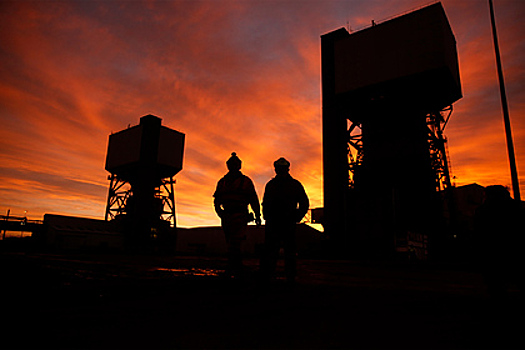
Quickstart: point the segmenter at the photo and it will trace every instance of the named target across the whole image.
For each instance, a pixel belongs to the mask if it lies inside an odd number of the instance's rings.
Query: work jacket
[[[309,208],[309,200],[301,183],[297,180],[293,178],[288,174],[278,174],[266,184],[263,200],[263,215],[265,220],[269,222],[300,222],[307,212]]]
[[[231,171],[218,181],[214,195],[214,204],[216,212],[223,220],[234,217],[243,217],[238,214],[243,214],[244,218],[248,217],[248,205],[250,205],[256,216],[260,217],[260,206],[255,188],[251,179],[239,171]]]

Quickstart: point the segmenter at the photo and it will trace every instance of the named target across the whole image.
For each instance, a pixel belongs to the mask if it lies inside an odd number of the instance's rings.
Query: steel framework
[[[106,208],[105,220],[107,221],[115,219],[122,215],[127,214],[127,207],[128,201],[133,195],[133,189],[129,182],[121,179],[114,173],[107,178],[110,180],[110,184],[108,192],[108,198]],[[175,203],[174,190],[174,186],[176,182],[172,177],[161,179],[161,185],[154,190],[155,198],[161,200],[161,209],[159,213],[159,219],[169,222],[170,227],[176,227]]]
[[[131,197],[132,193],[131,188],[128,182],[121,180],[116,174],[112,174],[107,178],[110,180],[110,184],[108,192],[108,196],[106,208],[105,219],[107,221],[116,219],[117,217],[126,213],[126,206],[127,200]]]
[[[348,120],[348,124],[349,124],[347,133],[348,137],[347,146],[348,157],[349,183],[349,188],[353,189],[355,185],[355,181],[356,173],[362,164],[363,160],[363,142],[362,127],[361,123],[355,123]]]
[[[426,117],[428,132],[428,139],[432,169],[435,175],[435,181],[436,191],[446,190],[451,187],[450,168],[447,153],[447,149],[446,145],[447,141],[446,137],[444,137],[443,132],[449,120],[453,110],[452,105],[440,111],[428,113]]]
[[[428,141],[431,165],[435,178],[435,183],[436,191],[444,190],[451,187],[450,167],[448,161],[446,144],[447,140],[443,133],[452,113],[453,108],[450,106],[440,111],[431,112],[426,115],[426,122],[428,130]],[[347,145],[349,180],[348,183],[350,189],[355,188],[355,179],[359,170],[363,163],[364,154],[363,149],[363,143],[362,124],[348,120],[347,141]]]

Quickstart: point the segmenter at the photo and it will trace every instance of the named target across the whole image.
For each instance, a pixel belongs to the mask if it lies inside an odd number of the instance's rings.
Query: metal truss
[[[172,177],[163,179],[160,187],[156,191],[156,197],[162,199],[162,211],[160,217],[162,220],[170,222],[170,227],[176,227],[175,205],[174,192],[174,185],[176,181]]]
[[[107,221],[116,219],[118,216],[127,214],[126,205],[133,194],[133,190],[129,182],[122,180],[117,175],[113,174],[107,178],[110,180],[106,210],[105,219]],[[176,227],[174,188],[175,181],[172,176],[161,180],[161,185],[154,189],[154,197],[161,200],[162,208],[159,214],[159,219],[169,222],[171,227]]]
[[[453,110],[452,105],[442,110],[426,114],[426,119],[428,130],[428,139],[430,154],[431,165],[435,176],[435,181],[436,191],[439,191],[447,189],[451,187],[451,179],[446,147],[447,139],[444,137],[443,132],[449,120]]]
[[[362,127],[361,123],[355,123],[349,120],[348,121],[349,124],[347,132],[347,148],[348,160],[349,182],[349,188],[354,188],[355,184],[355,177],[357,169],[362,165],[363,159],[363,148]]]
[[[132,196],[132,191],[131,187],[128,182],[121,180],[117,175],[113,174],[107,178],[110,180],[110,184],[108,192],[108,198],[106,207],[105,220],[107,221],[116,219],[120,215],[124,215],[126,212],[126,203],[128,199]]]
[[[431,112],[426,115],[426,122],[428,130],[428,140],[431,164],[435,177],[435,181],[436,191],[445,190],[451,186],[450,168],[447,155],[446,140],[443,133],[452,113],[452,105],[440,111]],[[363,145],[362,124],[353,122],[348,119],[347,142],[348,165],[349,177],[348,188],[354,188],[356,172],[363,163]]]

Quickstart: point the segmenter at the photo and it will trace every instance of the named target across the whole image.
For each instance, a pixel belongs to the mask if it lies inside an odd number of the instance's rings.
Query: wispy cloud
[[[177,176],[176,195],[178,223],[184,226],[219,224],[211,203],[216,182],[226,171],[225,162],[234,150],[243,159],[243,171],[253,179],[261,196],[266,182],[273,176],[272,162],[282,155],[292,161],[292,174],[303,182],[314,206],[322,206],[322,152],[320,95],[320,35],[343,26],[356,28],[429,3],[417,0],[393,1],[357,1],[67,1],[3,1],[0,5],[0,173],[0,210],[25,211],[39,217],[46,212],[103,217],[108,183],[104,164],[108,135],[139,122],[141,116],[151,113],[163,118],[163,124],[186,134],[184,169]],[[479,2],[450,0],[443,3],[457,39],[464,98],[457,103],[447,133],[452,164],[458,183],[509,184],[505,147],[487,7]],[[502,52],[519,164],[525,164],[525,110],[523,94],[524,54],[523,26],[524,5],[518,0],[496,2]]]

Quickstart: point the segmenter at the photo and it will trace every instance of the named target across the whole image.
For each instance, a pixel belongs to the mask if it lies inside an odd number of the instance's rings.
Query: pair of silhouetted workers
[[[302,220],[309,208],[309,200],[301,183],[289,174],[290,164],[286,159],[280,158],[273,163],[276,175],[266,184],[262,204],[263,214],[265,221],[265,240],[263,254],[260,265],[261,276],[266,279],[274,278],[280,247],[283,246],[285,257],[285,272],[287,281],[294,282],[296,275],[296,240],[295,236],[296,224]],[[241,250],[241,242],[246,239],[247,223],[255,220],[257,225],[261,225],[261,215],[258,197],[252,180],[240,171],[242,163],[234,151],[226,163],[229,172],[219,180],[214,196],[215,211],[221,219],[221,223],[226,239],[228,254],[228,265],[231,275],[242,273],[243,268]],[[252,208],[254,215],[249,213],[248,204]]]

